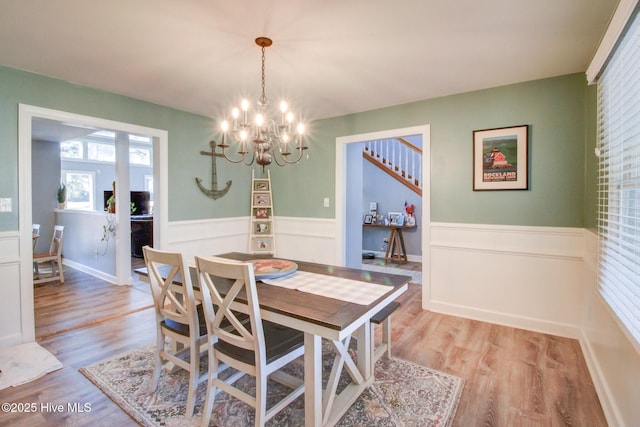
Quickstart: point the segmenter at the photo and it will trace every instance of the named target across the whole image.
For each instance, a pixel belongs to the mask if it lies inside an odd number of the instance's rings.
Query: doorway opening
[[[153,158],[153,172],[149,181],[153,191],[153,241],[155,247],[166,247],[167,211],[166,201],[167,185],[167,159],[168,131],[130,124],[20,104],[19,109],[19,214],[20,246],[25,249],[30,247],[33,218],[34,192],[32,153],[33,127],[34,121],[43,120],[64,124],[74,128],[102,129],[120,135],[135,135],[146,136],[152,140]],[[116,284],[124,284],[131,283],[131,236],[130,213],[128,209],[120,209],[114,216],[119,228],[113,239],[115,258],[115,273],[107,279]],[[32,251],[21,251],[20,266],[22,334],[24,342],[33,341],[35,337],[33,294],[33,273],[31,268],[33,255]],[[129,188],[130,182],[129,145],[127,140],[127,144],[115,144],[116,158],[127,160],[115,163],[115,182],[123,188]],[[126,191],[116,195],[117,206],[130,206],[130,193]],[[103,195],[94,195],[96,199],[102,200]],[[88,256],[95,256],[95,253],[89,253]]]
[[[429,299],[429,278],[428,273],[430,268],[429,245],[430,211],[429,201],[430,195],[430,124],[412,127],[393,129],[375,132],[345,136],[336,138],[336,227],[338,234],[336,252],[341,265],[357,268],[362,264],[362,199],[363,177],[362,142],[414,135],[420,136],[422,140],[422,148],[423,152],[421,169],[422,173],[422,198],[421,207],[422,215],[417,224],[420,228],[422,252],[422,293],[423,307],[427,307],[427,303]]]

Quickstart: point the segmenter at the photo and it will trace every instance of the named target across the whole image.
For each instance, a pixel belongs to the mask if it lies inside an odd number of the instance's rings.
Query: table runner
[[[326,275],[313,273],[300,270],[292,274],[281,278],[261,280],[262,282],[271,285],[283,287],[289,289],[293,289],[318,295],[341,300],[361,305],[369,305],[389,291],[391,287],[371,283]]]

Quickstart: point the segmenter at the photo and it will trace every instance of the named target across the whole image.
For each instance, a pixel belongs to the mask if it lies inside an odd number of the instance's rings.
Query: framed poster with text
[[[473,131],[473,191],[494,190],[528,190],[528,125]]]

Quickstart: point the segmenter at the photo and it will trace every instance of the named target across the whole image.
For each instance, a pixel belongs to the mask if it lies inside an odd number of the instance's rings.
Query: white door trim
[[[20,247],[20,283],[21,305],[21,326],[22,342],[30,342],[35,340],[34,302],[32,266],[32,239],[31,234],[32,212],[32,166],[31,162],[32,148],[32,119],[41,118],[130,133],[143,134],[154,138],[154,233],[154,246],[161,248],[167,247],[166,232],[168,225],[167,193],[168,189],[168,132],[164,130],[61,111],[23,104],[19,104],[18,129],[18,180],[18,196]]]
[[[422,135],[423,146],[422,167],[423,174],[422,215],[420,224],[422,228],[422,305],[424,309],[428,309],[428,303],[430,299],[430,283],[429,279],[430,253],[429,246],[430,228],[430,124],[418,126],[380,131],[368,133],[336,137],[336,185],[335,192],[337,245],[336,249],[337,259],[340,265],[345,265],[346,259],[345,251],[347,234],[345,229],[346,207],[346,145],[352,143],[411,135]]]

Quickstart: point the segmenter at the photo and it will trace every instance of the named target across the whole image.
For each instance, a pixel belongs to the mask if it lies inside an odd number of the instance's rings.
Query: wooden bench
[[[375,314],[370,320],[372,324],[371,331],[371,344],[373,349],[372,364],[375,365],[375,362],[381,357],[386,354],[387,359],[391,357],[391,314],[400,307],[400,303],[395,301],[389,304],[384,308]],[[375,329],[374,325],[378,325],[382,323],[382,343],[375,349],[374,335]]]

